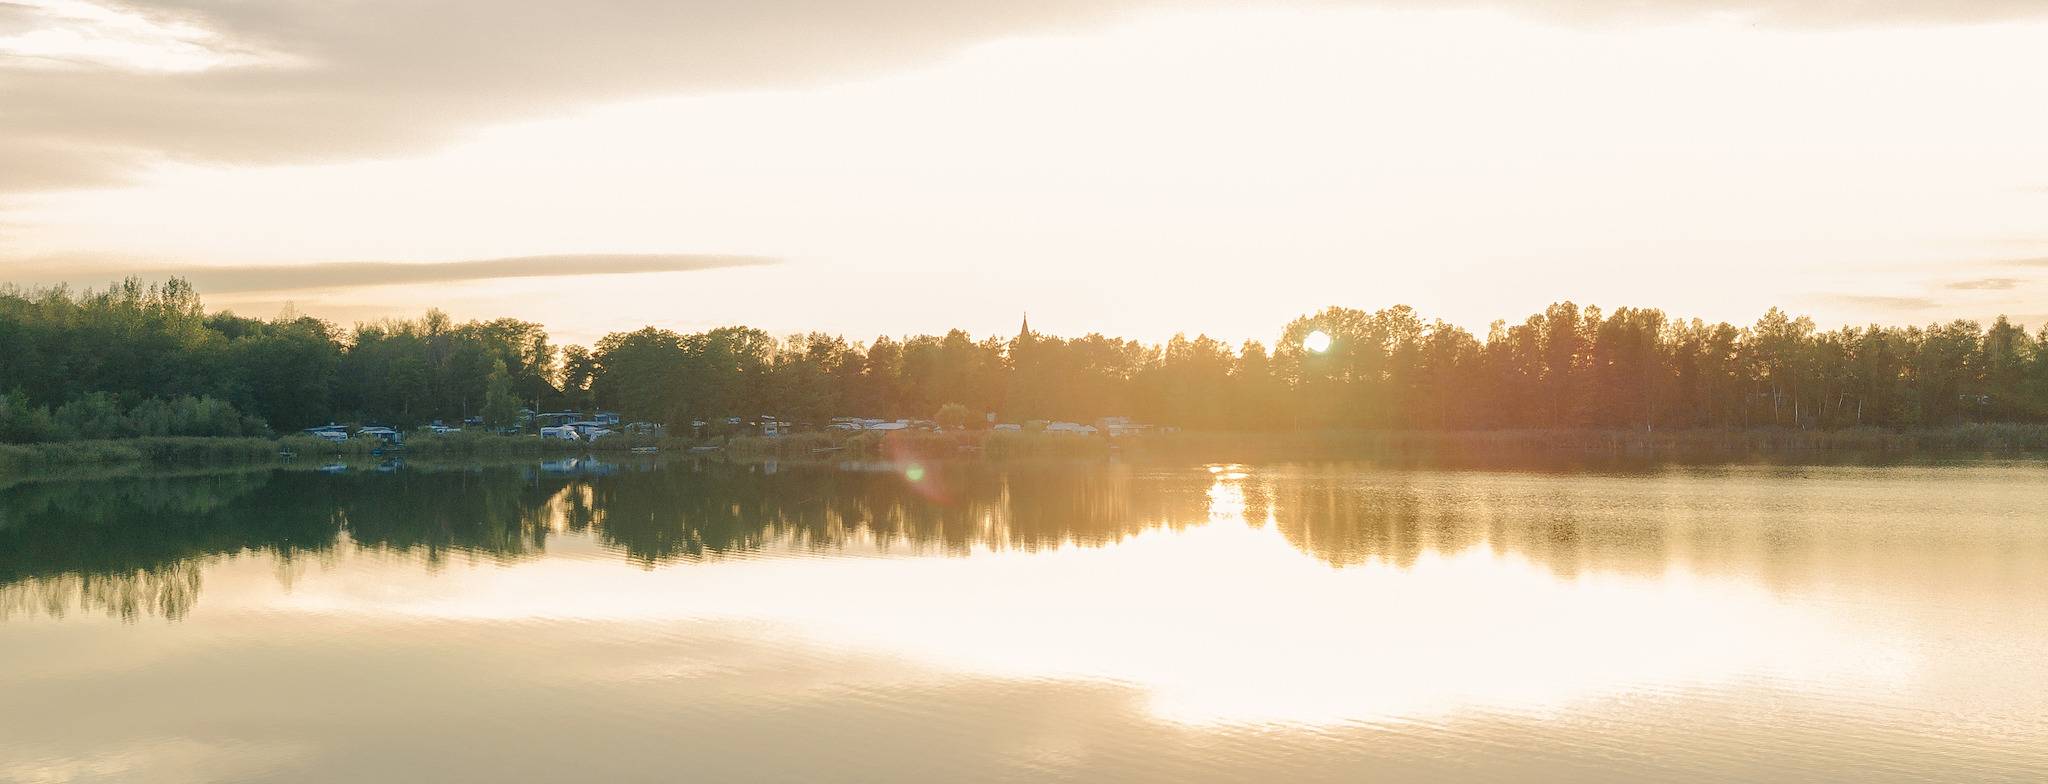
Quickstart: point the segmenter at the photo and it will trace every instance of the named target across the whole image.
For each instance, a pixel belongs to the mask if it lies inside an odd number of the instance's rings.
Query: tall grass
[[[1115,441],[1106,437],[1069,433],[1004,431],[988,433],[981,443],[985,457],[996,459],[1077,457],[1103,457],[1131,440]]]
[[[834,432],[806,432],[779,437],[739,436],[728,439],[724,445],[726,454],[730,457],[743,460],[802,460],[849,451],[847,443],[847,436]]]
[[[200,437],[152,437],[142,438],[0,445],[0,471],[21,473],[48,469],[133,463],[188,464],[235,464],[260,462],[275,459],[278,449],[277,442],[262,438]]]

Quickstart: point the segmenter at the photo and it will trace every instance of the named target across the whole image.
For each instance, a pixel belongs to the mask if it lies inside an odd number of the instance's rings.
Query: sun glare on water
[[[1676,571],[1655,577],[1600,573],[1558,574],[1523,556],[1485,545],[1424,553],[1411,563],[1370,562],[1335,569],[1288,540],[1255,470],[1245,465],[1211,464],[1207,524],[1156,528],[1105,545],[1025,551],[976,548],[963,558],[753,558],[709,561],[680,568],[621,570],[596,560],[566,559],[419,576],[402,595],[390,592],[387,573],[374,587],[350,582],[345,571],[302,578],[287,597],[266,598],[300,611],[456,620],[538,618],[649,625],[741,621],[782,645],[802,641],[821,651],[870,651],[934,672],[974,677],[1112,683],[1133,688],[1154,717],[1179,724],[1329,724],[1447,716],[1474,710],[1542,715],[1578,700],[1753,678],[1885,690],[1910,681],[1917,666],[1907,651],[1748,583]],[[970,590],[933,591],[950,583]]]

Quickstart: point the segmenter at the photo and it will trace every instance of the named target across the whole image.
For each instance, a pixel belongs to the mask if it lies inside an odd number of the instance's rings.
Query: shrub
[[[137,434],[130,420],[111,395],[95,391],[58,406],[53,414],[57,432],[66,439],[110,439],[132,437]]]
[[[53,440],[56,434],[55,425],[47,408],[32,406],[28,403],[26,396],[17,390],[0,399],[0,443],[34,443]]]
[[[115,396],[100,392],[87,393],[52,410],[31,406],[21,394],[10,395],[0,402],[0,441],[15,443],[35,443],[57,441],[118,439],[141,437],[253,437],[269,435],[269,429],[260,419],[244,414],[225,401],[208,397],[150,398],[124,410]]]
[[[205,436],[234,437],[266,435],[269,429],[260,419],[241,413],[228,403],[214,398],[188,396],[169,400],[159,399],[146,400],[131,409],[127,417],[130,430],[141,436]]]

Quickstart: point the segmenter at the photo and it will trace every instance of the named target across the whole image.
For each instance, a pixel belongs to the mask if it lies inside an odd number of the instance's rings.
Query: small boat
[[[637,454],[653,454],[658,452],[660,448],[653,446],[639,446],[631,448],[631,452]]]

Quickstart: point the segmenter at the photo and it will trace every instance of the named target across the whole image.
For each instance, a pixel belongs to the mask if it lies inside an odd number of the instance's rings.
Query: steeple
[[[1022,325],[1018,334],[1017,339],[1017,343],[1024,343],[1030,341],[1033,336],[1029,324],[1028,311],[1023,314]]]

